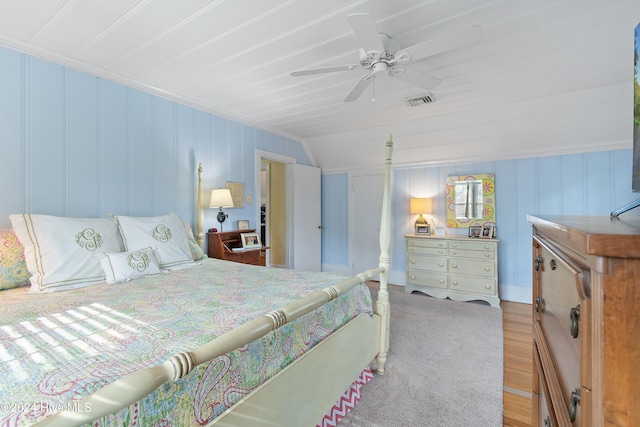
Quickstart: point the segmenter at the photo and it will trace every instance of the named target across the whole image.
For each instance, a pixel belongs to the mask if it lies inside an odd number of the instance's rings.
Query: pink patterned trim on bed
[[[373,374],[369,367],[367,367],[345,392],[341,397],[316,427],[336,427],[341,420],[353,409],[361,397],[361,390],[363,386],[373,379]]]

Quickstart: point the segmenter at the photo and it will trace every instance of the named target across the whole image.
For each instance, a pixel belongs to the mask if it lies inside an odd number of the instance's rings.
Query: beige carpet
[[[503,388],[503,334],[501,310],[480,302],[457,302],[429,297],[419,293],[405,294],[403,287],[390,286],[391,316],[390,348],[384,376],[375,375],[373,380],[363,387],[361,400],[353,411],[340,422],[339,426],[368,427],[434,426],[445,427],[501,427],[503,410],[502,394]],[[370,286],[375,296],[378,284],[373,282]]]

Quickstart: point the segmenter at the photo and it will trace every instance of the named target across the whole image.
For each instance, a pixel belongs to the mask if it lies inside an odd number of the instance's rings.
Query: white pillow
[[[82,287],[98,283],[105,282],[106,278],[98,260],[94,255],[103,252],[120,252],[124,249],[118,231],[117,224],[114,220],[99,218],[73,218],[31,214],[14,214],[9,217],[16,235],[24,247],[25,260],[30,274],[31,292],[51,292]]]
[[[195,265],[189,245],[185,228],[182,220],[175,212],[162,216],[144,217],[116,216],[125,246],[125,250],[129,252],[143,248],[150,247],[155,248],[162,269],[176,269]]]
[[[130,280],[139,277],[162,273],[157,256],[152,248],[146,248],[131,252],[106,253],[98,254],[102,268],[106,276],[107,283],[111,284]]]

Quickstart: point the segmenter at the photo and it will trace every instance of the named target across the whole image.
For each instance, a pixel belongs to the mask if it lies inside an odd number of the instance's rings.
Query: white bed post
[[[390,264],[391,218],[391,160],[393,148],[393,144],[392,135],[390,135],[386,144],[386,153],[384,183],[380,235],[380,251],[379,266],[384,270],[379,274],[380,282],[380,288],[378,294],[376,305],[376,312],[380,317],[380,349],[376,358],[378,374],[384,374],[384,366],[386,361],[389,344],[390,318],[390,306],[388,288],[387,289]]]
[[[197,192],[196,221],[195,225],[196,231],[196,242],[202,249],[204,240],[204,214],[203,205],[202,182],[202,172],[203,170],[201,162],[198,167]]]

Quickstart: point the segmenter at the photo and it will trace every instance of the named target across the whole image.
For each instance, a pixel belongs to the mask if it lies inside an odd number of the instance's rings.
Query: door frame
[[[288,218],[293,218],[293,205],[292,201],[293,193],[292,180],[290,179],[292,165],[297,163],[295,158],[274,153],[262,150],[256,149],[255,154],[256,198],[257,199],[255,217],[259,223],[260,216],[261,190],[261,173],[263,160],[279,162],[285,164],[285,205],[285,211]],[[291,268],[293,264],[293,221],[287,221],[286,232],[286,249],[285,251],[286,267]],[[267,250],[267,266],[269,266],[269,259]],[[267,226],[267,239],[269,230]]]

